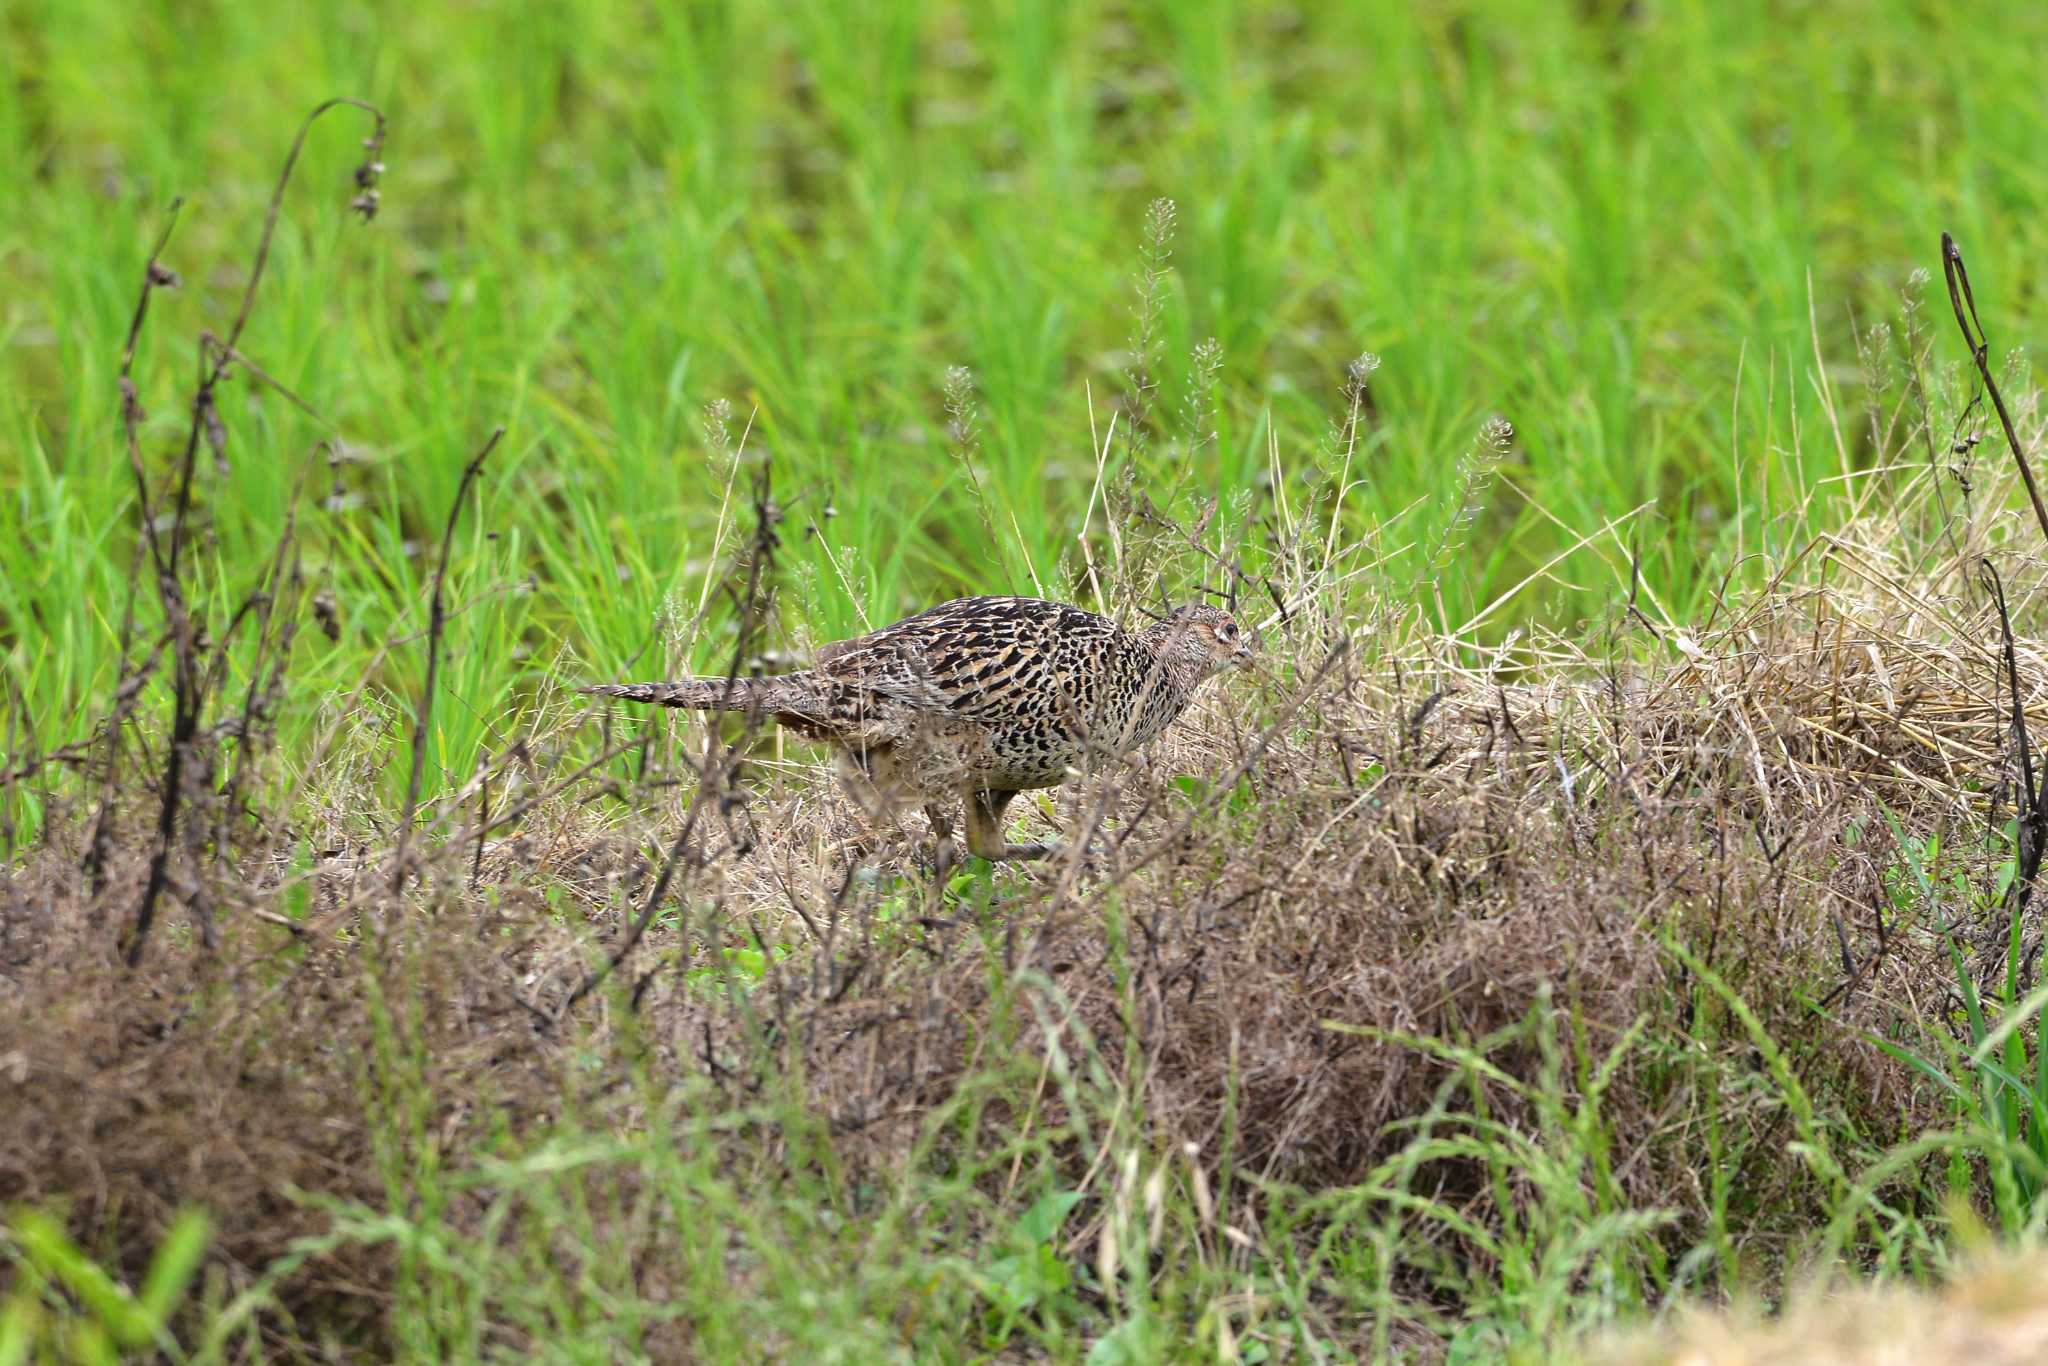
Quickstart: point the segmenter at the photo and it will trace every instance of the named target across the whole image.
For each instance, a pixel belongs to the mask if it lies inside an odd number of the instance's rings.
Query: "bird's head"
[[[1223,609],[1204,604],[1189,604],[1174,609],[1167,617],[1146,629],[1145,638],[1164,662],[1190,669],[1203,678],[1229,668],[1250,668],[1253,658],[1252,640]]]

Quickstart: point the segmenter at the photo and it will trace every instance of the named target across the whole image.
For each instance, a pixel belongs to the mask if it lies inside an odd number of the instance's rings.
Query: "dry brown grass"
[[[9,1010],[1,1017],[0,1200],[68,1201],[76,1228],[133,1273],[175,1209],[196,1202],[219,1212],[219,1274],[242,1287],[324,1221],[304,1193],[401,1208],[409,1166],[449,1167],[573,1112],[623,1131],[647,1123],[647,1096],[709,1085],[738,1111],[794,1088],[849,1168],[882,1178],[931,1157],[931,1116],[1006,1067],[1037,1083],[998,1094],[976,1121],[995,1144],[1040,1131],[1103,1226],[1114,1172],[1049,1060],[1085,1056],[1155,1146],[1189,1148],[1234,1202],[1213,1217],[1259,1236],[1262,1190],[1345,1188],[1397,1153],[1442,1086],[1444,1062],[1398,1038],[1478,1040],[1512,1026],[1552,992],[1595,1054],[1647,1019],[1659,1044],[1629,1050],[1605,1096],[1620,1184],[1634,1201],[1678,1214],[1667,1245],[1682,1250],[1707,1212],[1701,1086],[1719,1086],[1720,1141],[1753,1208],[1740,1254],[1763,1266],[1793,1252],[1822,1194],[1812,1169],[1786,1156],[1787,1115],[1740,1084],[1760,1063],[1666,943],[1687,944],[1785,1041],[1828,1123],[1869,1142],[1909,1129],[1935,1098],[1859,1035],[1942,1009],[1950,983],[1939,930],[1888,895],[1893,839],[1879,802],[1909,831],[1968,841],[2006,777],[1993,618],[1954,565],[1932,574],[1901,559],[1896,525],[1871,521],[1805,544],[1765,585],[1686,629],[1621,613],[1596,644],[1536,636],[1483,651],[1350,593],[1341,611],[1304,578],[1290,620],[1268,624],[1263,672],[1243,689],[1215,694],[1148,756],[1058,794],[1058,824],[1097,832],[1095,855],[949,892],[892,866],[847,870],[828,855],[848,819],[822,768],[758,766],[755,738],[688,736],[696,774],[614,762],[567,782],[602,721],[583,713],[546,723],[491,769],[493,821],[531,801],[514,831],[477,831],[475,790],[450,794],[395,880],[392,859],[335,836],[309,867],[281,823],[245,822],[227,846],[188,846],[172,868],[181,910],[204,898],[221,933],[209,951],[198,918],[173,912],[138,969],[120,963],[114,939],[149,872],[141,853],[114,859],[97,894],[82,867],[88,823],[63,819],[6,876]],[[393,1269],[386,1248],[330,1249],[277,1287],[289,1321],[375,1337]],[[684,827],[659,915],[613,982],[575,1001],[605,951],[620,948]],[[1432,1165],[1432,1189],[1484,1225],[1501,1193],[1457,1160]],[[2048,658],[2033,639],[2018,642],[2027,714],[2048,726]],[[733,1162],[780,1161],[790,1140],[767,1125]],[[1530,1045],[1509,1043],[1492,1060],[1515,1075],[1541,1065]],[[1489,1102],[1507,1123],[1533,1123],[1525,1098],[1503,1088]],[[748,949],[776,955],[756,981],[723,965]],[[2008,559],[2015,601],[2037,591],[2037,569]],[[678,1233],[646,1231],[650,1268]],[[1710,1065],[1675,1068],[1671,1049],[1697,1050]]]

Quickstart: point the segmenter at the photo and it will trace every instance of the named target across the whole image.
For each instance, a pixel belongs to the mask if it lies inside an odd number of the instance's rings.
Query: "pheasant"
[[[1023,597],[971,597],[948,602],[876,631],[821,647],[808,670],[780,675],[601,685],[581,689],[588,694],[701,711],[741,711],[763,716],[838,748],[841,774],[869,816],[880,821],[898,804],[923,804],[945,862],[950,853],[952,799],[964,803],[968,852],[989,860],[1045,858],[1057,845],[1008,843],[1001,823],[1009,803],[1022,790],[1055,786],[1084,761],[1128,753],[1166,729],[1210,676],[1251,663],[1251,642],[1226,612],[1206,605],[1187,605],[1140,631],[1127,631],[1106,617],[1063,603]]]

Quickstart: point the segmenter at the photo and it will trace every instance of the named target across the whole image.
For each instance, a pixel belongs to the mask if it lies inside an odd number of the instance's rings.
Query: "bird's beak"
[[[1248,645],[1239,644],[1233,652],[1231,661],[1234,667],[1241,670],[1249,670],[1253,667],[1254,659],[1254,653]]]

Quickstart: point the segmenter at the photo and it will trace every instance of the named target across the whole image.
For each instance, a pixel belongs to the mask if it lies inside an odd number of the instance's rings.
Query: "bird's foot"
[[[1027,862],[1062,865],[1078,856],[1079,870],[1088,876],[1099,872],[1104,864],[1103,849],[1099,841],[1090,841],[1086,846],[1077,847],[1071,840],[1007,844],[1001,857],[1004,861]]]
[[[1069,840],[1022,846],[1039,852],[1025,856],[1052,861],[1058,865],[1075,864],[1080,875],[1089,878],[1099,877],[1107,869],[1117,864],[1115,841],[1099,831],[1082,845]]]
[[[896,864],[905,873],[915,871],[943,879],[958,870],[964,852],[953,838],[927,839],[895,839],[869,834],[843,838],[828,849],[827,858],[833,866],[878,868]]]

